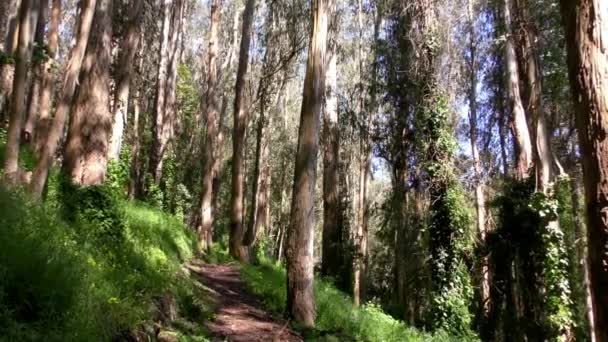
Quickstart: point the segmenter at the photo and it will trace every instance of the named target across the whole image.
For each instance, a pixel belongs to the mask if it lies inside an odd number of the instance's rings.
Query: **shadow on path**
[[[266,341],[270,342],[281,341],[303,341],[302,337],[291,329],[287,321],[272,316],[255,297],[247,291],[244,283],[240,277],[239,266],[235,264],[218,265],[206,264],[199,261],[190,263],[188,268],[201,277],[203,282],[210,290],[216,304],[215,318],[211,321],[206,321],[205,325],[212,335],[214,341],[248,342],[253,341]]]

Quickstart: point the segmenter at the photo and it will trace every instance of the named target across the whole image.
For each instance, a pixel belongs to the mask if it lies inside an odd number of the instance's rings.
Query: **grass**
[[[331,284],[323,280],[315,280],[316,326],[314,331],[305,332],[306,339],[312,341],[381,341],[385,342],[394,341],[461,341],[460,338],[451,337],[444,333],[440,332],[433,334],[423,332],[408,326],[403,322],[397,320],[383,312],[377,305],[366,305],[359,307],[354,306],[350,297],[338,290]],[[268,262],[263,262],[259,265],[242,265],[242,276],[251,291],[259,297],[269,309],[280,315],[285,313],[286,293],[286,277],[285,270]]]
[[[181,316],[170,329],[176,331],[180,341],[204,341],[206,333],[199,323],[208,312],[193,281],[182,268],[182,264],[194,255],[196,240],[194,234],[175,218],[143,205],[117,200],[115,213],[109,216],[94,210],[69,221],[54,202],[41,205],[30,203],[24,195],[0,189],[0,337],[10,341],[110,341],[133,331],[150,329],[150,321],[159,311],[156,304],[160,296],[169,295],[175,298]]]

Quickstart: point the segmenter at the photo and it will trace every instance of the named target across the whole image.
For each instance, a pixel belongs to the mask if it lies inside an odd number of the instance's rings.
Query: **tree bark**
[[[211,232],[214,220],[213,181],[215,176],[219,171],[220,161],[217,142],[220,128],[218,120],[219,112],[219,91],[217,63],[217,57],[219,50],[219,43],[218,34],[221,16],[221,4],[219,0],[213,0],[211,4],[211,25],[209,29],[209,45],[207,57],[207,82],[205,115],[206,131],[202,186],[200,215],[201,217],[201,223],[198,229],[199,243],[203,248],[208,250],[212,239]]]
[[[139,186],[137,183],[140,178],[141,169],[139,160],[140,154],[140,137],[139,133],[140,121],[140,115],[141,109],[140,104],[141,98],[140,89],[138,88],[132,100],[133,104],[133,125],[132,146],[131,167],[130,172],[131,176],[129,180],[128,194],[128,198],[132,200],[136,197]]]
[[[111,132],[112,118],[110,107],[110,68],[112,60],[111,49],[113,0],[98,0],[96,7],[93,27],[82,69],[78,94],[73,105],[64,155],[63,169],[74,184],[82,186],[91,185],[99,185],[104,182],[107,168],[107,153],[109,137]]]
[[[17,181],[19,176],[19,170],[18,165],[20,142],[20,135],[22,127],[25,108],[25,102],[27,69],[31,56],[31,42],[30,40],[31,20],[36,18],[38,9],[35,0],[23,0],[19,14],[19,29],[18,46],[15,67],[15,73],[13,81],[13,89],[11,103],[11,111],[9,121],[9,127],[8,131],[4,157],[4,170],[6,179],[9,183],[13,183]]]
[[[338,105],[336,93],[337,89],[337,26],[335,20],[331,25],[330,37],[327,57],[328,62],[323,121],[323,218],[321,274],[325,276],[336,277],[340,275],[342,259],[342,228],[339,223],[339,196],[340,192],[339,185],[339,159],[340,143],[338,115]]]
[[[597,341],[603,342],[608,341],[608,285],[608,142],[608,127],[605,123],[608,119],[608,52],[606,45],[608,38],[608,2],[596,0],[561,0],[561,9],[565,32],[570,83],[574,101],[575,116],[581,152],[585,190],[585,198],[588,223],[588,256],[590,272],[590,279],[594,316],[593,325]]]
[[[117,65],[116,76],[115,74],[116,84],[114,97],[113,122],[111,138],[108,153],[108,160],[115,160],[119,158],[128,111],[129,95],[132,71],[141,36],[140,28],[141,24],[142,0],[136,0],[131,6],[129,14],[129,20],[127,24],[126,34],[121,43],[120,50],[121,55]]]
[[[52,124],[49,131],[47,140],[40,154],[40,158],[33,174],[29,189],[35,199],[39,199],[41,195],[60,140],[62,138],[64,127],[68,112],[70,108],[75,91],[79,74],[81,69],[89,37],[96,5],[96,0],[83,0],[78,25],[76,42],[70,51],[70,55],[66,69],[65,76]]]
[[[290,316],[305,327],[314,327],[315,315],[315,308],[313,288],[314,279],[313,266],[315,216],[314,211],[314,195],[315,189],[320,115],[322,110],[325,87],[326,59],[326,52],[328,25],[333,6],[331,0],[312,0],[312,32],[305,77],[294,176],[291,212],[291,224],[287,239],[287,310]]]
[[[32,143],[35,133],[36,123],[38,120],[39,108],[43,74],[45,65],[43,61],[39,60],[32,60],[32,72],[29,96],[28,96],[26,121],[21,135],[22,143]],[[34,38],[34,48],[42,49],[45,45],[44,39],[46,24],[46,19],[48,15],[48,0],[34,0],[38,3],[39,13],[37,20]]]
[[[241,41],[239,55],[239,59],[235,91],[233,145],[232,173],[231,222],[229,245],[230,254],[237,259],[244,261],[248,259],[248,251],[243,245],[244,232],[243,221],[244,179],[244,147],[246,130],[249,114],[248,101],[246,93],[246,87],[249,77],[248,73],[249,53],[253,23],[255,6],[255,0],[247,0],[243,16],[243,24],[241,34]]]
[[[154,107],[155,118],[152,122],[153,130],[153,138],[149,164],[149,170],[156,184],[160,182],[162,167],[163,144],[164,136],[163,137],[165,99],[167,79],[168,77],[168,61],[170,41],[172,9],[174,8],[173,0],[163,0],[163,18],[161,36],[161,42],[159,52],[159,61],[157,81],[155,108]]]
[[[514,45],[511,12],[512,0],[504,0],[504,20],[507,34],[507,38],[505,44],[505,61],[507,68],[507,88],[509,100],[509,111],[511,115],[513,133],[516,150],[516,158],[515,175],[517,179],[524,179],[528,177],[533,160],[531,139],[521,98],[519,83],[518,67]]]
[[[13,56],[16,52],[17,48],[19,28],[19,9],[21,6],[21,0],[9,0],[7,1],[3,1],[0,8],[0,30],[2,30],[0,37],[2,40],[3,53],[9,56]],[[11,96],[14,72],[14,64],[4,64],[0,66],[0,115],[4,116],[5,110]]]
[[[61,17],[61,0],[53,0],[52,5],[50,27],[48,33],[48,59],[44,64],[42,68],[41,87],[39,105],[39,112],[38,121],[36,125],[36,133],[34,137],[35,147],[36,154],[40,157],[43,149],[43,145],[46,143],[51,121],[50,113],[54,84],[53,66],[58,62],[56,60],[58,48],[58,40],[59,24]]]

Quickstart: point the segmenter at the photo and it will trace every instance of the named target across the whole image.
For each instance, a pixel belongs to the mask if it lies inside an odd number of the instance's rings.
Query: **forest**
[[[0,0],[0,341],[331,341],[518,341],[608,341],[608,0]]]

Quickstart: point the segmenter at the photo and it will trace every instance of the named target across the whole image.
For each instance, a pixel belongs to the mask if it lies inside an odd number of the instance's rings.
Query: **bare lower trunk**
[[[243,240],[245,232],[243,224],[244,177],[244,149],[246,129],[248,121],[249,111],[248,101],[246,91],[246,87],[249,77],[248,73],[249,53],[253,23],[255,6],[255,0],[247,0],[243,16],[243,23],[239,55],[239,59],[235,91],[234,120],[233,143],[232,176],[231,213],[230,219],[231,224],[229,249],[232,256],[241,260],[248,260],[248,251],[243,245]]]
[[[574,100],[575,116],[581,150],[586,208],[588,223],[588,252],[590,283],[594,317],[593,325],[597,341],[604,342],[608,340],[608,284],[608,141],[605,137],[608,133],[608,127],[605,123],[608,117],[608,51],[605,45],[608,38],[608,3],[604,1],[590,0],[561,0],[561,6],[566,38],[570,83]]]
[[[203,173],[200,214],[201,218],[201,224],[198,228],[199,242],[204,249],[208,249],[210,247],[208,243],[211,239],[211,232],[214,220],[213,181],[218,171],[220,163],[217,141],[220,128],[218,120],[219,112],[219,96],[217,68],[217,56],[219,49],[218,33],[221,15],[220,0],[214,0],[211,5],[211,23],[209,39],[209,47],[207,57],[207,83],[205,117],[206,127],[206,132]]]
[[[121,56],[117,65],[116,76],[116,86],[114,98],[113,121],[111,139],[108,151],[108,159],[114,160],[119,158],[128,111],[129,95],[133,65],[138,48],[140,37],[140,15],[142,11],[143,0],[137,0],[131,5],[126,35],[121,43],[120,50]]]
[[[134,96],[132,100],[133,104],[133,127],[132,144],[131,169],[130,171],[131,175],[129,182],[128,195],[129,199],[134,199],[137,194],[137,190],[139,187],[137,183],[140,178],[141,169],[139,160],[140,152],[140,138],[139,134],[140,120],[140,90],[138,89]]]
[[[18,43],[17,56],[15,64],[15,73],[13,83],[13,89],[11,103],[11,109],[8,133],[4,156],[4,169],[6,180],[11,183],[17,181],[19,176],[18,171],[18,165],[20,141],[20,135],[22,127],[25,108],[26,82],[28,64],[31,56],[31,44],[30,39],[31,21],[33,16],[37,15],[38,8],[35,0],[23,0],[21,6],[19,15],[20,19]]]
[[[304,83],[303,98],[298,137],[298,143],[295,166],[292,199],[290,228],[287,239],[287,311],[296,321],[306,327],[313,327],[315,322],[315,308],[313,288],[314,278],[313,268],[314,264],[313,253],[315,216],[314,211],[314,198],[316,177],[319,125],[325,88],[326,54],[328,23],[333,7],[331,0],[312,0],[312,34]]]
[[[82,4],[80,17],[78,21],[77,36],[75,44],[70,51],[70,55],[65,73],[65,77],[60,94],[54,118],[48,134],[48,138],[41,151],[38,163],[35,168],[29,188],[34,198],[40,198],[61,137],[62,138],[64,127],[68,112],[70,108],[76,87],[76,83],[80,72],[86,48],[88,42],[96,4],[96,0],[84,0]]]
[[[74,185],[101,185],[105,180],[107,165],[107,152],[109,136],[111,131],[112,119],[110,108],[110,81],[112,21],[113,0],[98,0],[96,7],[93,28],[83,64],[78,94],[73,105],[64,155],[63,169]]]

